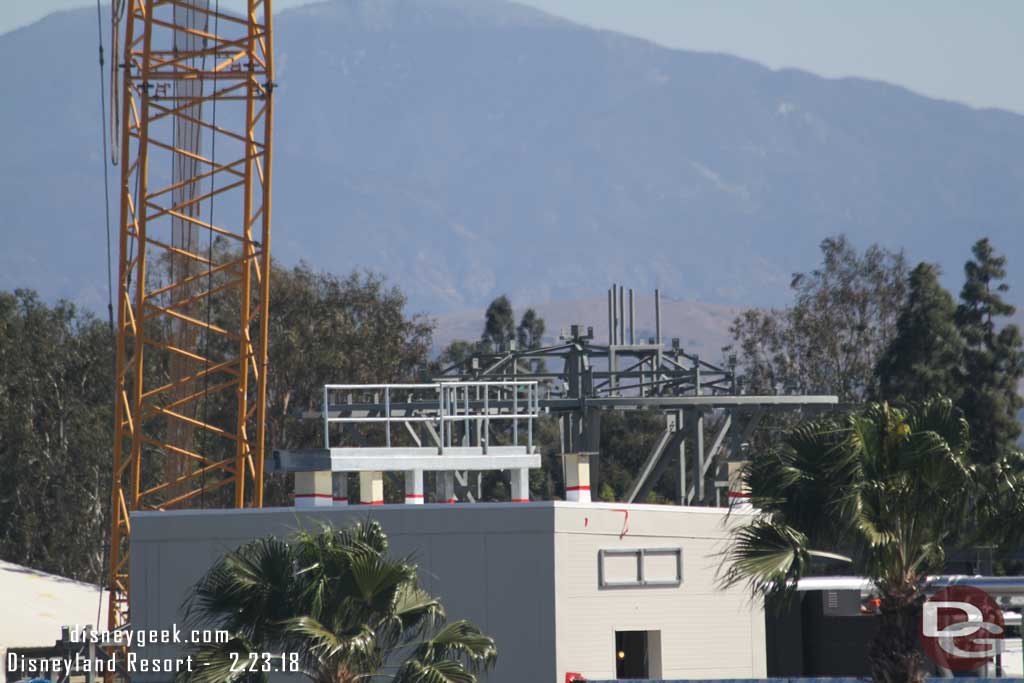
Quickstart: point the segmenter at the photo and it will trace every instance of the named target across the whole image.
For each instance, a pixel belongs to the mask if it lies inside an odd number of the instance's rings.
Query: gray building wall
[[[371,517],[380,521],[396,555],[413,554],[422,569],[421,578],[426,589],[441,598],[450,619],[467,618],[497,640],[499,647],[498,664],[484,679],[490,683],[516,683],[553,680],[555,673],[554,592],[553,517],[550,504],[445,505],[352,507],[302,511],[291,509],[178,511],[133,514],[131,569],[132,585],[132,629],[168,628],[182,622],[180,607],[190,587],[221,555],[245,542],[269,534],[284,536],[313,521],[328,521],[340,527]],[[138,654],[141,659],[175,656],[176,647],[155,645]],[[170,680],[162,675],[138,675],[138,683]]]
[[[296,529],[320,520],[343,526],[371,517],[381,522],[395,554],[416,556],[425,588],[441,598],[450,618],[470,619],[498,641],[498,665],[483,679],[490,683],[561,683],[567,671],[579,672],[590,678],[614,678],[616,630],[660,631],[660,650],[652,657],[665,678],[739,678],[765,675],[764,613],[740,588],[720,592],[714,584],[728,522],[723,510],[666,506],[540,502],[522,504],[357,506],[314,510],[281,509],[139,513],[132,516],[132,629],[166,628],[182,623],[180,607],[191,585],[222,555],[247,541],[269,534],[286,537]],[[601,589],[597,575],[600,549],[682,548],[683,580],[680,586]],[[151,646],[138,654],[145,659],[176,655],[173,646]],[[166,675],[138,675],[138,683],[164,682]]]

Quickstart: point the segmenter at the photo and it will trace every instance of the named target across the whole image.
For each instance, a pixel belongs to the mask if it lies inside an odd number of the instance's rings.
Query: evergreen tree
[[[541,348],[545,329],[545,322],[543,318],[539,317],[534,309],[530,308],[524,313],[516,330],[518,347],[522,350],[533,350]],[[531,372],[542,373],[546,372],[546,362],[541,359],[531,359],[527,362]]]
[[[541,347],[543,337],[545,330],[545,322],[543,318],[539,317],[534,309],[530,308],[524,313],[516,330],[516,337],[520,349],[536,349]]]
[[[876,371],[881,398],[888,400],[900,398],[910,401],[919,402],[936,395],[942,395],[957,401],[961,395],[961,364],[965,345],[956,324],[956,305],[952,296],[938,283],[939,269],[933,264],[921,263],[910,274],[907,300],[896,323],[896,334],[878,362]]]
[[[960,295],[961,301],[956,314],[956,323],[965,342],[963,392],[959,404],[971,426],[972,434],[972,456],[977,461],[990,463],[1014,446],[1020,432],[1017,416],[1024,403],[1018,393],[1018,385],[1024,374],[1024,347],[1018,327],[1010,324],[998,326],[999,319],[1012,315],[1016,309],[1002,298],[1009,288],[1004,281],[1006,259],[995,252],[988,239],[984,237],[972,247],[973,259],[965,264],[965,283]]]
[[[487,348],[494,350],[498,349],[509,341],[516,338],[516,328],[513,310],[507,296],[503,295],[490,302],[485,314],[485,325],[481,340]]]

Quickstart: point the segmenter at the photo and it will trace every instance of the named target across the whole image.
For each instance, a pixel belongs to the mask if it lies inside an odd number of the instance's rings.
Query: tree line
[[[49,305],[28,289],[0,293],[0,558],[79,580],[100,582],[105,573],[104,551],[108,532],[112,457],[114,336],[110,324],[64,300]],[[275,264],[272,271],[267,426],[269,444],[308,448],[322,443],[319,424],[299,418],[303,410],[319,410],[323,382],[369,383],[407,381],[429,362],[434,322],[423,316],[405,314],[405,294],[374,273],[353,273],[345,277],[318,272],[303,264],[289,269]],[[266,505],[287,505],[293,488],[285,476],[273,475],[265,481]],[[146,382],[164,384],[168,379],[168,366],[155,363]],[[230,314],[227,310],[212,310],[213,321]],[[211,406],[211,422],[223,407]]]
[[[821,242],[822,265],[812,272],[796,274],[792,281],[793,305],[782,309],[748,309],[738,316],[731,329],[735,344],[725,350],[736,357],[741,388],[747,393],[836,394],[844,404],[861,404],[869,401],[918,402],[937,395],[949,397],[965,416],[971,428],[971,458],[988,464],[1015,448],[1020,435],[1021,381],[1024,376],[1024,347],[1018,327],[1007,320],[1016,310],[1007,300],[1006,260],[986,238],[976,242],[964,267],[964,280],[957,300],[941,284],[939,266],[922,262],[911,268],[904,254],[874,245],[860,252],[843,236]]]
[[[747,393],[834,393],[847,405],[874,400],[915,401],[940,393],[954,401],[970,423],[973,460],[990,463],[1015,445],[1020,433],[1017,416],[1022,405],[1017,389],[1024,372],[1024,357],[1019,330],[1006,320],[1015,310],[1006,301],[1006,261],[986,239],[974,245],[958,300],[940,285],[938,266],[923,263],[911,268],[902,252],[872,246],[860,252],[843,236],[823,241],[821,266],[792,278],[793,305],[781,309],[744,311],[732,324],[734,343],[725,353],[735,358],[740,388]],[[0,294],[0,558],[74,578],[98,582],[104,573],[103,550],[108,525],[113,401],[113,336],[109,324],[63,300],[49,305],[28,289]],[[517,317],[507,296],[497,297],[485,312],[479,341],[455,341],[432,358],[433,320],[405,313],[406,296],[373,272],[339,277],[301,265],[288,269],[275,264],[272,270],[267,426],[269,444],[295,448],[320,444],[320,424],[298,417],[305,410],[318,410],[323,382],[365,383],[419,381],[479,349],[538,348],[544,343],[545,321],[532,308]],[[605,414],[601,432],[602,482],[597,498],[620,500],[664,423],[656,411]],[[531,473],[531,495],[545,500],[559,496],[562,487],[558,426],[553,418],[543,418],[536,429],[544,468]],[[291,484],[285,476],[273,476],[265,482],[267,505],[290,505]],[[506,482],[498,475],[485,478],[485,499],[504,499]],[[672,483],[666,480],[654,488],[653,501],[672,498]],[[779,422],[764,432],[762,447],[789,424]]]
[[[746,311],[734,324],[747,384],[762,390],[783,383],[796,389],[833,390],[849,405],[789,427],[778,440],[754,451],[741,474],[756,513],[733,528],[719,578],[724,586],[744,583],[753,595],[784,605],[804,577],[832,573],[852,574],[869,580],[874,599],[860,609],[876,616],[877,629],[865,649],[867,668],[878,683],[920,682],[934,665],[963,672],[985,662],[951,658],[942,649],[925,647],[933,661],[927,664],[918,640],[923,605],[934,585],[929,577],[949,572],[952,557],[980,546],[996,549],[993,571],[999,574],[1022,541],[1024,455],[1018,446],[1024,354],[1019,329],[1006,319],[1016,311],[1006,300],[1006,261],[985,238],[973,244],[958,301],[940,284],[938,267],[922,262],[908,272],[903,255],[871,247],[862,255],[842,239],[823,242],[824,267],[807,277],[794,277],[795,305],[780,311]]]

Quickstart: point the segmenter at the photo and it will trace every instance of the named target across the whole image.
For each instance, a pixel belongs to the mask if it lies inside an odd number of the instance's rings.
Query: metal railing
[[[512,446],[520,446],[520,430],[525,422],[527,453],[533,453],[534,420],[540,413],[538,381],[449,381],[425,384],[324,384],[322,413],[325,449],[331,447],[330,424],[380,424],[384,426],[385,447],[392,448],[392,425],[409,425],[425,423],[435,428],[439,454],[457,445],[456,435],[472,446],[474,430],[477,444],[485,454],[489,445],[492,422],[510,423]],[[345,400],[333,404],[335,414],[359,410],[382,413],[377,415],[332,417],[331,397],[345,393]],[[415,410],[416,414],[393,415],[396,405],[405,411]],[[371,397],[368,401],[356,400],[367,395]]]

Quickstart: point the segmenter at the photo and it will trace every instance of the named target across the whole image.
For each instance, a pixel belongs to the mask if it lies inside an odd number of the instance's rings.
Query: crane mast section
[[[115,124],[121,159],[116,363],[117,381],[111,521],[109,628],[129,622],[130,512],[188,507],[257,507],[262,506],[270,262],[271,140],[274,78],[270,0],[248,0],[245,16],[224,12],[210,0],[114,0],[114,37],[118,45]]]

